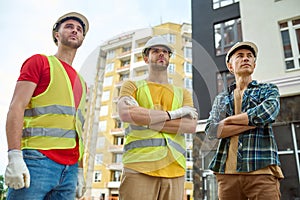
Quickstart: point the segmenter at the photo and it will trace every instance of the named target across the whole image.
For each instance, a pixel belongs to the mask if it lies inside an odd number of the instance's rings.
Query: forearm
[[[168,121],[159,123],[151,124],[150,124],[149,128],[157,131],[161,131],[163,132],[175,134],[180,133],[193,133],[196,131],[197,121],[196,119],[186,118],[181,118],[179,119],[170,120]]]
[[[130,123],[138,125],[146,125],[159,123],[163,123],[168,120],[169,120],[169,117],[166,111],[159,110],[155,110],[147,109],[142,107],[136,106],[128,106],[128,108],[124,111],[126,112],[119,112],[121,120],[124,122]]]
[[[220,138],[224,138],[233,136],[255,128],[254,126],[242,125],[225,125],[221,123],[222,124],[219,124],[217,131],[217,137]]]
[[[21,149],[21,141],[23,125],[23,121],[24,117],[23,115],[24,111],[23,109],[10,107],[9,111],[7,115],[6,128],[7,141],[8,145],[8,149]]]
[[[242,113],[240,114],[235,115],[225,118],[224,120],[224,124],[227,125],[243,125],[247,126],[249,123],[249,121],[247,113]]]

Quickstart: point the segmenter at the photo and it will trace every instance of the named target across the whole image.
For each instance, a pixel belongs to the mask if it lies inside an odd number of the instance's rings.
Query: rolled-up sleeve
[[[263,88],[264,92],[263,91],[264,97],[263,101],[254,107],[247,110],[247,114],[249,119],[249,125],[254,126],[264,126],[270,123],[276,122],[275,121],[280,109],[279,92],[277,86],[273,84],[267,84],[267,86]]]
[[[216,97],[213,104],[212,109],[210,112],[210,115],[207,121],[206,127],[205,128],[205,132],[209,139],[216,139],[217,137],[217,131],[219,124],[219,122],[227,117],[228,107],[228,101],[226,101],[226,97],[224,93],[222,93]]]

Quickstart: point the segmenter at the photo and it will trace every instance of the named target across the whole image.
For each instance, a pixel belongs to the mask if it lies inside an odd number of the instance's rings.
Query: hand
[[[27,189],[30,185],[30,176],[29,171],[23,159],[22,151],[20,150],[12,150],[8,152],[8,158],[9,162],[6,169],[5,174],[5,184],[9,187],[15,189],[19,189],[24,187],[24,185]]]
[[[134,106],[139,106],[138,102],[131,96],[130,96],[123,97],[126,99],[124,100],[127,105]]]
[[[183,107],[176,110],[168,111],[167,112],[169,113],[171,120],[174,119],[183,118],[181,117],[188,116],[192,118],[192,119],[196,119],[198,118],[198,114],[196,108],[195,108],[188,106],[183,106]]]
[[[78,168],[78,177],[76,191],[76,196],[77,198],[81,198],[84,194],[86,190],[84,177],[83,172],[83,168]]]

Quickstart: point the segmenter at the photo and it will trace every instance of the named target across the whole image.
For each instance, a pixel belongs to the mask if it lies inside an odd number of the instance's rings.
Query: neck
[[[75,57],[76,53],[77,50],[75,49],[59,47],[57,52],[54,56],[60,60],[64,61],[65,62],[71,66],[72,66],[73,61]]]
[[[167,70],[157,71],[153,70],[152,71],[150,67],[149,71],[149,75],[147,79],[147,81],[163,84],[167,84],[168,82]]]
[[[252,77],[250,76],[246,76],[248,77],[237,77],[235,78],[236,82],[236,89],[243,90],[245,90],[248,86],[252,80]]]

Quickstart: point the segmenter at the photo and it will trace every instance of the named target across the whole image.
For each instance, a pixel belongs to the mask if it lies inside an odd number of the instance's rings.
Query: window
[[[279,24],[280,28],[281,35],[283,48],[284,55],[285,65],[286,70],[299,69],[300,67],[300,18],[299,18],[297,19],[296,19],[285,22]]]
[[[119,79],[120,81],[124,81],[128,79],[129,79],[129,73],[125,73],[127,74],[121,74]]]
[[[227,90],[228,86],[235,80],[234,75],[228,71],[223,72],[217,73],[217,93],[219,93],[223,91]]]
[[[122,163],[122,154],[118,153],[116,155],[115,153],[115,158],[114,162],[117,163]]]
[[[109,50],[107,53],[107,59],[111,59],[115,57],[115,51],[113,50]]]
[[[111,76],[107,77],[105,77],[103,83],[103,87],[107,86],[111,86],[112,85],[113,77]]]
[[[130,52],[131,50],[131,46],[127,46],[129,47],[124,47],[122,48],[122,52]]]
[[[187,169],[186,171],[185,178],[186,181],[191,182],[193,181],[193,171],[191,169]]]
[[[192,89],[192,79],[188,78],[184,78],[184,84],[185,88],[190,89]]]
[[[123,124],[124,124],[121,120],[117,119],[115,119],[115,128],[123,128]]]
[[[161,36],[164,37],[169,43],[174,44],[176,43],[176,35],[172,34],[165,34]]]
[[[187,134],[184,134],[186,142],[193,142],[193,134],[185,133]]]
[[[240,1],[238,0],[213,0],[213,9],[217,9],[221,7],[222,7],[235,3]]]
[[[105,144],[105,138],[103,137],[98,137],[97,142],[97,148],[103,148]]]
[[[124,141],[124,137],[122,136],[119,136],[115,137],[114,141],[115,140],[114,144],[117,145],[123,145]]]
[[[184,50],[184,58],[188,59],[192,59],[192,48],[190,47],[185,47]]]
[[[110,91],[104,91],[102,95],[102,101],[108,101],[110,98]]]
[[[184,62],[184,72],[187,73],[192,73],[192,64],[188,62]]]
[[[101,165],[103,162],[103,154],[96,154],[95,157],[95,165]]]
[[[186,153],[187,155],[186,156],[186,160],[189,161],[193,161],[193,153],[192,149],[187,149]]]
[[[173,84],[173,79],[172,78],[168,78],[168,82],[169,84]]]
[[[120,182],[121,180],[121,171],[113,171],[112,174],[112,181],[116,182]]]
[[[174,74],[175,70],[175,64],[174,63],[170,63],[168,67],[168,73],[170,74]]]
[[[108,106],[107,105],[105,106],[101,106],[100,112],[100,116],[107,116],[108,114]]]
[[[214,25],[215,45],[216,56],[221,55],[226,54],[231,47],[237,42],[242,41],[242,35],[241,22],[240,17],[239,19],[235,19],[224,22],[217,24]]]
[[[99,132],[103,132],[106,131],[107,127],[107,121],[100,121],[98,127],[99,125],[98,130]]]
[[[100,171],[94,171],[94,182],[101,182],[102,176],[102,172]]]
[[[114,63],[110,63],[106,65],[105,73],[106,72],[112,72],[114,69]]]
[[[130,60],[124,60],[126,61],[121,61],[121,65],[122,67],[126,67],[130,65]]]

